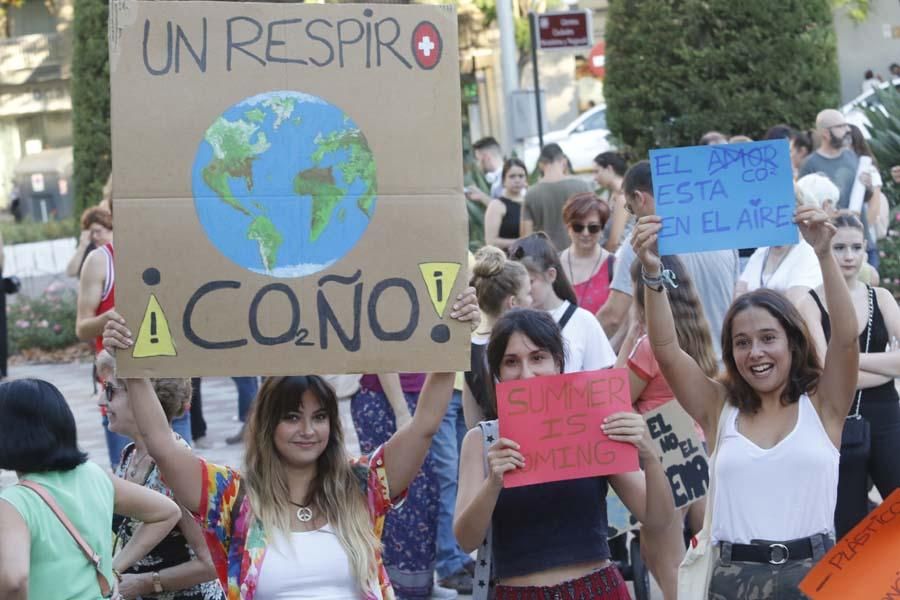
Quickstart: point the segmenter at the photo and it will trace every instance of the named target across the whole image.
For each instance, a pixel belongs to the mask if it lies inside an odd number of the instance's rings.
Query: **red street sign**
[[[595,77],[602,79],[605,75],[605,44],[604,40],[600,40],[591,50],[587,59],[587,67]]]
[[[542,50],[559,50],[588,48],[592,46],[592,32],[590,11],[583,10],[565,12],[545,13],[537,15],[538,23],[538,47]]]

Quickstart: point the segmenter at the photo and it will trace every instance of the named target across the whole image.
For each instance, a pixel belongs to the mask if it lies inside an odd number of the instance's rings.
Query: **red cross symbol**
[[[416,61],[421,68],[427,70],[433,69],[439,62],[441,58],[443,47],[442,39],[436,27],[431,23],[427,21],[422,21],[414,28],[412,36],[412,51]]]

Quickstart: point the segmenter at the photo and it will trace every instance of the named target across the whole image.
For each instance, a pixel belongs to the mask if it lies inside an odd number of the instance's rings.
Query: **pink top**
[[[674,399],[674,394],[668,384],[660,370],[659,365],[653,353],[651,344],[647,335],[643,335],[636,343],[627,361],[628,368],[647,384],[634,405],[637,411],[641,414],[648,412]],[[701,440],[705,439],[701,428],[695,422],[695,427],[699,434]]]
[[[648,335],[643,335],[637,342],[628,358],[627,365],[636,375],[647,383],[640,396],[635,403],[635,407],[639,413],[643,414],[656,408],[673,399],[675,396],[661,372],[652,350]]]
[[[610,284],[612,277],[610,271],[611,265],[615,256],[611,254],[609,258],[605,260],[599,270],[589,280],[573,286],[575,291],[579,306],[594,314],[601,308],[606,301],[610,293]]]

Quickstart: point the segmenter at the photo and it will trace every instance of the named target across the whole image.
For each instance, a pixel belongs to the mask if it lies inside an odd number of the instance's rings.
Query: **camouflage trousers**
[[[829,539],[825,538],[826,543],[814,544],[814,558],[789,560],[779,565],[767,563],[730,561],[730,544],[721,543],[709,586],[708,600],[805,600],[809,598],[799,590],[799,583],[834,543]]]

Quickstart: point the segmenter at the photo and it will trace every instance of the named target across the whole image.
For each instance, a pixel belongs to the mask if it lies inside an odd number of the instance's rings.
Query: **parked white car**
[[[868,129],[871,124],[860,107],[879,108],[883,113],[887,114],[878,98],[872,89],[858,96],[848,103],[841,107],[840,111],[845,117],[848,123],[855,125],[860,128],[866,138],[871,137]],[[884,82],[878,85],[878,89],[885,89],[892,85],[896,88],[900,90],[900,76],[889,82]]]
[[[563,129],[548,132],[544,134],[544,144],[557,143],[569,158],[575,172],[591,171],[593,167],[593,158],[603,152],[614,149],[608,139],[610,133],[606,123],[606,105],[598,105],[584,112]],[[540,153],[539,139],[535,136],[524,141],[523,159],[529,171],[533,171]]]

